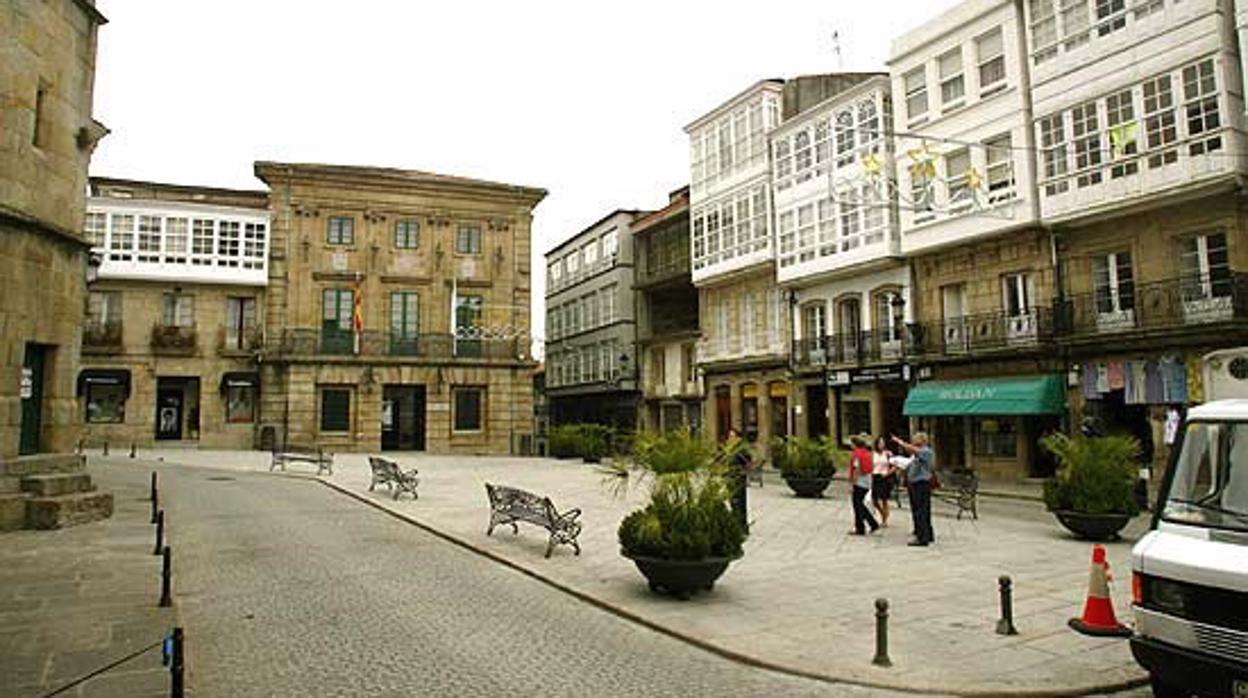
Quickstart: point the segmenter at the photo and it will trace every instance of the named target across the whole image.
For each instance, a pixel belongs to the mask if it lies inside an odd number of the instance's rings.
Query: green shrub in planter
[[[1140,446],[1135,438],[1123,436],[1088,437],[1080,435],[1072,437],[1061,434],[1053,434],[1040,440],[1041,446],[1052,453],[1059,460],[1059,468],[1056,476],[1044,483],[1044,501],[1049,511],[1071,511],[1087,514],[1122,514],[1133,516],[1140,512],[1134,494]]]
[[[817,479],[832,478],[838,469],[838,465],[847,457],[830,439],[824,438],[819,440],[800,437],[790,437],[786,439],[777,438],[773,440],[771,447],[773,465],[788,479]]]
[[[628,515],[617,530],[623,554],[633,557],[649,557],[667,560],[696,561],[711,558],[735,558],[741,555],[746,532],[729,507],[730,491],[726,468],[712,444],[695,437],[686,430],[657,435],[646,434],[638,437],[634,450],[637,463],[650,479],[650,499],[645,507]]]
[[[548,452],[553,458],[573,458],[579,456],[579,425],[564,425],[552,428],[549,440]]]
[[[614,431],[609,427],[597,424],[587,423],[578,425],[579,429],[578,436],[578,455],[587,462],[596,462],[609,455]]]

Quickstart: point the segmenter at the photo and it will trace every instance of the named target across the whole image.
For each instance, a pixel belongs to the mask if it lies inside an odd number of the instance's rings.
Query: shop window
[[[86,388],[86,422],[91,423],[124,423],[124,412],[126,397],[126,386],[119,384],[88,382]]]
[[[1013,418],[976,418],[973,423],[974,454],[978,456],[1001,458],[1015,458],[1017,454],[1017,421]]]
[[[484,397],[484,389],[479,387],[457,387],[453,389],[454,425],[454,432],[476,432],[482,430],[482,417]]]
[[[870,401],[856,400],[848,400],[841,403],[842,433],[846,442],[851,435],[864,434],[872,434],[871,405]]]
[[[320,431],[325,432],[348,432],[350,428],[350,390],[346,388],[327,388],[322,390],[321,397],[321,408]]]
[[[231,423],[252,423],[254,420],[256,400],[256,388],[250,385],[245,386],[226,386],[226,422]]]

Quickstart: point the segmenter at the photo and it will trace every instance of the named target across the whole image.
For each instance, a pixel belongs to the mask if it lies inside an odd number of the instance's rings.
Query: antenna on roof
[[[843,71],[843,61],[839,37],[839,31],[834,30],[831,37],[832,43],[832,48],[837,60],[837,67],[838,71]]]

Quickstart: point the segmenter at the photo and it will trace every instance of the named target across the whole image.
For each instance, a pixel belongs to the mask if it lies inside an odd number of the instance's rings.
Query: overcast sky
[[[348,3],[313,0],[97,0],[110,22],[100,32],[94,114],[113,131],[94,152],[92,175],[237,188],[264,188],[251,172],[254,159],[382,166],[431,171],[546,188],[550,196],[537,208],[533,232],[534,334],[543,335],[544,252],[615,208],[657,208],[688,179],[688,149],[683,126],[759,79],[841,70],[883,70],[891,39],[956,4],[954,0],[775,0],[765,3],[651,1],[515,2],[360,0]],[[839,34],[840,62],[833,48],[832,32]]]

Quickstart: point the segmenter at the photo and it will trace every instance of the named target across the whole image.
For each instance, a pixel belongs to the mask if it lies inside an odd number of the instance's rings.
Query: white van
[[[1248,398],[1218,399],[1190,409],[1179,432],[1178,453],[1163,484],[1151,531],[1133,547],[1133,592],[1135,627],[1131,648],[1136,660],[1149,672],[1156,697],[1201,695],[1248,698]],[[1211,399],[1235,393],[1248,397],[1248,349],[1212,353],[1205,360],[1205,385]]]

